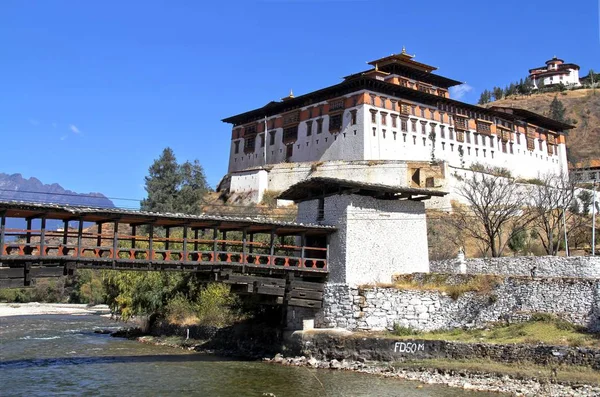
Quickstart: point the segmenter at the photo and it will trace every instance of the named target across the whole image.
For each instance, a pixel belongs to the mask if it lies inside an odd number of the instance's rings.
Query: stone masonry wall
[[[600,349],[548,345],[465,343],[435,340],[406,339],[400,340],[391,338],[349,337],[326,333],[304,333],[296,336],[297,340],[296,354],[312,357],[322,360],[368,360],[394,362],[442,358],[443,359],[488,359],[499,362],[510,363],[530,362],[540,365],[557,365],[561,364],[585,366],[600,369]]]
[[[600,278],[600,257],[567,257],[545,256],[541,257],[529,256],[521,256],[519,257],[485,258],[471,258],[463,260],[467,274],[491,274],[511,276],[532,276],[532,272],[536,277],[571,277]],[[430,271],[440,273],[458,273],[460,268],[461,262],[458,258],[454,259],[430,262]]]
[[[393,288],[373,287],[364,288],[353,287],[343,284],[329,284],[325,287],[323,308],[315,317],[315,327],[339,327],[351,330],[392,330],[396,324],[402,326],[424,331],[462,327],[474,327],[483,326],[489,322],[526,320],[534,313],[548,313],[556,315],[575,324],[584,326],[593,331],[600,331],[600,279],[550,278],[541,278],[509,277],[504,279],[488,294],[468,292],[455,299],[442,292],[426,290],[401,290]]]

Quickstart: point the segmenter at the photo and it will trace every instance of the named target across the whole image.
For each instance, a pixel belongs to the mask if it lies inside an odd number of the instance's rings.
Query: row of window
[[[282,140],[284,144],[296,141],[298,136],[298,130],[299,124],[283,128],[283,135]],[[343,119],[343,112],[329,115],[329,133],[337,132],[341,130]],[[321,134],[323,131],[323,119],[322,118],[315,120],[310,120],[306,121],[306,136],[311,136],[313,132],[313,124],[316,124],[316,134]],[[244,143],[244,152],[254,152],[256,145],[256,135],[246,136]],[[350,125],[355,125],[357,122],[357,110],[355,108],[349,112],[351,118]],[[275,145],[276,131],[269,131],[269,145]],[[236,140],[234,143],[234,154],[239,154],[239,149],[240,141]],[[264,138],[264,134],[260,134],[261,148],[265,146]]]

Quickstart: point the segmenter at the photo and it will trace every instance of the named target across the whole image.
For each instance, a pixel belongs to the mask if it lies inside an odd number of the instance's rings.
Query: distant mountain
[[[77,193],[65,189],[58,184],[45,184],[33,177],[28,179],[23,178],[21,174],[17,174],[9,175],[4,173],[0,173],[0,200],[5,201],[10,200],[25,201],[43,203],[63,204],[94,207],[113,208],[115,207],[114,203],[101,193]]]

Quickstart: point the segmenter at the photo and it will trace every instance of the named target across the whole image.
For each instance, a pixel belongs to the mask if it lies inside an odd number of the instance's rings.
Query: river
[[[491,394],[425,384],[421,389],[418,383],[352,372],[310,369],[305,367],[289,367],[259,362],[243,361],[209,355],[188,352],[168,347],[148,345],[93,332],[97,329],[118,329],[120,325],[102,316],[86,315],[36,315],[28,316],[0,317],[0,396],[46,396],[50,395],[73,396],[87,395],[94,396],[253,396],[274,395],[278,397],[289,396],[402,396],[434,397],[487,396]]]

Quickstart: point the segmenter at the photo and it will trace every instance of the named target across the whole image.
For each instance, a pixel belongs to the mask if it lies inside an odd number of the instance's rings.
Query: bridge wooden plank
[[[295,289],[290,292],[290,297],[293,298],[311,299],[318,300],[322,300],[323,298],[323,294],[322,292],[306,290]]]
[[[288,305],[291,306],[305,307],[314,308],[321,308],[322,306],[322,301],[304,299],[296,298],[290,298],[288,301]]]
[[[21,288],[25,286],[24,278],[15,279],[17,278],[13,279],[4,279],[0,280],[0,289],[3,288]]]
[[[225,276],[227,277],[223,280],[224,283],[233,284],[252,284],[256,281],[256,277],[244,275],[229,274]]]
[[[30,273],[32,277],[58,277],[63,276],[64,272],[64,268],[62,266],[60,267],[39,267],[33,268],[32,266]]]
[[[281,278],[280,278],[258,277],[257,282],[256,280],[257,286],[270,286],[285,287],[286,283],[286,279]]]
[[[24,268],[0,268],[0,279],[19,278],[23,278],[24,276]]]
[[[324,290],[324,283],[310,282],[303,281],[294,279],[291,283],[290,286],[291,289],[303,289],[316,291],[323,292]]]
[[[259,294],[269,295],[280,296],[284,296],[285,292],[285,289],[280,287],[272,286],[259,286],[254,290]]]

